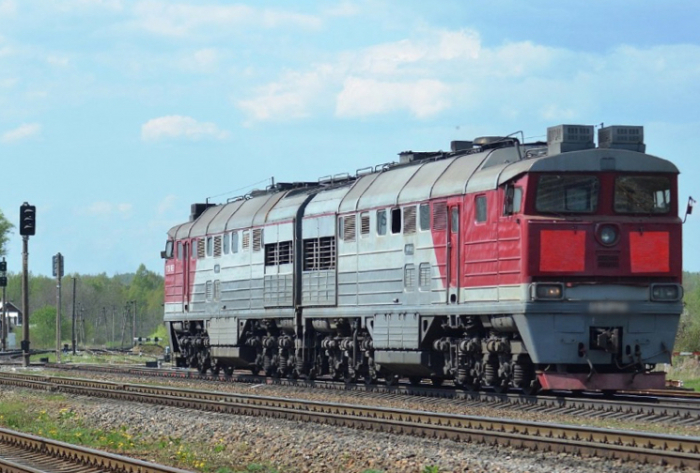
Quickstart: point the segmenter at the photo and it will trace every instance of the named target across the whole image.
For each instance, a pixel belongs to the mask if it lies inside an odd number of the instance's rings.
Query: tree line
[[[61,332],[63,343],[71,343],[72,316],[75,304],[76,322],[76,337],[79,346],[100,347],[132,346],[132,336],[143,337],[164,336],[163,322],[163,307],[164,281],[162,276],[146,269],[142,263],[135,273],[119,274],[110,277],[105,274],[91,275],[72,274],[62,277]],[[55,278],[44,276],[36,276],[29,274],[29,285],[30,339],[32,348],[54,348],[56,343],[57,283]],[[21,310],[21,274],[8,274],[7,299]],[[73,280],[75,280],[76,294],[73,300]],[[14,329],[15,333],[19,332],[17,340],[21,340],[21,331]]]

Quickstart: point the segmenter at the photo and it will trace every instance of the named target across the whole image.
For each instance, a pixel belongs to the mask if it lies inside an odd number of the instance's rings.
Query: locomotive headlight
[[[553,284],[543,284],[539,283],[535,285],[533,293],[533,299],[539,299],[558,300],[562,299],[563,295],[563,288],[562,284],[555,283]]]
[[[656,301],[677,301],[681,299],[682,295],[682,287],[677,284],[651,284],[651,300]]]
[[[598,230],[598,238],[601,244],[607,246],[611,246],[618,242],[619,234],[618,228],[614,225],[609,224],[605,224],[600,226]]]

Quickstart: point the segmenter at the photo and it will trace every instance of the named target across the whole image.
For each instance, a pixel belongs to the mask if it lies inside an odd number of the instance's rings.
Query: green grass
[[[137,434],[128,433],[126,427],[109,430],[93,429],[71,408],[70,401],[60,394],[40,395],[24,391],[17,391],[13,393],[0,392],[0,426],[11,429],[69,443],[145,459],[185,469],[215,473],[278,473],[278,470],[269,465],[257,463],[246,465],[237,464],[236,451],[240,446],[226,444],[221,440],[210,443],[183,442],[178,438],[167,436],[155,440],[142,438]]]
[[[700,391],[700,362],[693,357],[677,357],[673,359],[673,364],[669,369],[667,373],[667,379],[682,381],[684,388],[692,389],[696,391]]]

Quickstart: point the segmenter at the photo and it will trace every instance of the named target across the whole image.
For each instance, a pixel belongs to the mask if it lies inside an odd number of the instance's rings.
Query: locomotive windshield
[[[618,176],[615,181],[614,208],[617,213],[630,213],[661,214],[669,212],[671,203],[671,186],[669,178],[661,176]]]
[[[544,213],[593,213],[597,210],[599,189],[600,185],[597,177],[588,175],[548,175],[540,175],[537,188],[536,201],[536,211]]]

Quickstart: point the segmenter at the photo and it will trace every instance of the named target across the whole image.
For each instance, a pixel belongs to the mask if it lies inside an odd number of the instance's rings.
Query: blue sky
[[[37,235],[30,239],[30,269],[37,274],[51,274],[51,255],[62,252],[67,273],[134,272],[140,263],[162,273],[160,254],[168,227],[188,219],[190,205],[216,195],[215,203],[239,195],[274,176],[279,181],[308,180],[395,160],[399,151],[447,149],[451,140],[524,131],[525,137],[544,138],[546,127],[562,123],[644,125],[648,152],[674,161],[681,170],[680,198],[683,209],[689,194],[699,198],[700,161],[695,144],[700,124],[700,3],[695,0],[663,2],[613,0],[603,3],[532,1],[266,2],[75,0],[0,0],[0,159],[2,174],[0,208],[15,225],[22,201],[37,205]],[[700,272],[700,255],[693,242],[700,240],[700,210],[685,224],[684,269]],[[11,272],[21,270],[21,239],[15,231],[7,256]]]

